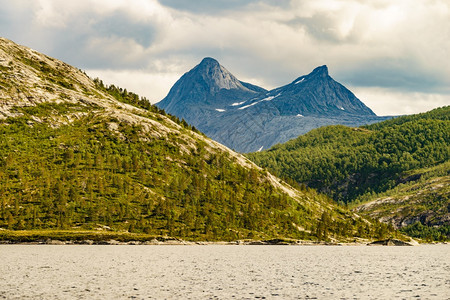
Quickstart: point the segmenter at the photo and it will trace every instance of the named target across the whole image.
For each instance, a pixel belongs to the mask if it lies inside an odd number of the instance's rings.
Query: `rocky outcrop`
[[[363,203],[353,209],[354,211],[378,220],[382,222],[392,224],[395,228],[399,229],[418,222],[425,226],[436,227],[444,226],[450,224],[450,213],[449,209],[450,201],[450,176],[432,176],[424,172],[424,174],[420,173],[409,176],[409,178],[417,178],[416,182],[411,180],[395,190],[388,192],[387,196],[377,198],[371,201]],[[430,174],[437,168],[448,169],[448,162],[429,169]],[[418,179],[429,177],[431,178],[419,180]]]
[[[370,246],[414,246],[410,243],[395,239],[385,239],[387,240],[382,240],[371,242],[373,243],[367,244]]]

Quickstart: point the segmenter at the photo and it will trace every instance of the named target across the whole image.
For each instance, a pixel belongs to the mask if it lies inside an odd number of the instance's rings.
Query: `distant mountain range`
[[[169,113],[184,119],[190,124],[196,127],[210,137],[231,148],[241,152],[250,152],[269,148],[275,144],[285,142],[318,127],[327,125],[340,124],[351,126],[356,126],[378,122],[390,117],[379,117],[350,91],[329,76],[327,66],[320,66],[313,70],[310,74],[299,77],[290,84],[268,91],[260,87],[240,81],[213,58],[204,58],[201,63],[180,78],[171,89],[168,95],[156,105]]]

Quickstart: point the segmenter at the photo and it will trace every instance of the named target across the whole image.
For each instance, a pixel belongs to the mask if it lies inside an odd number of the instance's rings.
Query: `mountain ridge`
[[[182,118],[212,138],[240,152],[247,152],[270,148],[273,144],[281,143],[305,133],[314,128],[326,125],[341,124],[352,126],[357,126],[384,120],[390,117],[378,117],[350,91],[330,77],[326,65],[318,67],[308,74],[300,77],[288,84],[268,91],[262,88],[240,82],[245,87],[252,87],[251,93],[246,92],[238,85],[223,85],[217,84],[214,90],[222,90],[220,97],[204,89],[194,88],[206,77],[208,82],[215,82],[210,78],[211,72],[205,72],[204,64],[213,64],[218,69],[224,68],[213,58],[205,58],[202,62],[180,78],[171,89],[168,95],[156,105],[170,113]],[[227,71],[227,77],[235,79],[233,75]],[[237,78],[232,82],[238,82]]]
[[[249,102],[245,102],[242,107],[237,106],[236,109],[246,109],[256,104],[268,102],[266,109],[276,109],[280,115],[291,116],[313,116],[318,117],[322,116],[336,117],[345,114],[355,114],[359,116],[376,116],[375,113],[362,103],[356,96],[343,86],[335,81],[329,76],[327,66],[323,65],[314,69],[311,73],[300,77],[288,84],[269,91],[265,94],[255,98]],[[310,97],[316,92],[320,94]],[[326,98],[326,102],[322,101]]]

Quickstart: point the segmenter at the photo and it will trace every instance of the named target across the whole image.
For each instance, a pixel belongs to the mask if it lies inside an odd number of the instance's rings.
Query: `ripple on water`
[[[450,245],[407,247],[344,247],[322,246],[311,247],[291,246],[99,246],[73,245],[60,246],[44,245],[0,245],[2,260],[0,267],[0,298],[55,299],[111,299],[134,298],[142,299],[181,298],[185,299],[214,298],[254,299],[291,298],[315,299],[332,298],[415,298],[450,299]]]

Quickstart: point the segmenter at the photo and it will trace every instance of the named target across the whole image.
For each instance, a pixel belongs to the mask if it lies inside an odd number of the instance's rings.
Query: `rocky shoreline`
[[[6,240],[0,241],[0,244],[12,244],[35,245],[341,245],[336,243],[305,241],[296,241],[268,240],[264,241],[256,240],[249,241],[245,240],[229,241],[231,242],[223,241],[189,241],[177,239],[154,239],[147,241],[132,240],[130,241],[106,240],[68,240],[68,241],[53,239],[43,239],[35,241],[29,241],[25,242],[21,241]]]
[[[26,245],[286,245],[309,246],[318,246],[316,245],[327,246],[412,246],[419,245],[418,241],[406,242],[394,239],[382,240],[371,242],[364,241],[350,242],[332,242],[316,241],[294,240],[283,240],[279,239],[265,240],[240,240],[227,242],[195,241],[189,241],[178,239],[156,239],[145,241],[132,240],[130,241],[120,241],[112,239],[108,240],[92,240],[88,239],[80,240],[72,240],[42,239],[27,242],[10,240],[0,240],[0,245],[13,245],[17,244]]]

